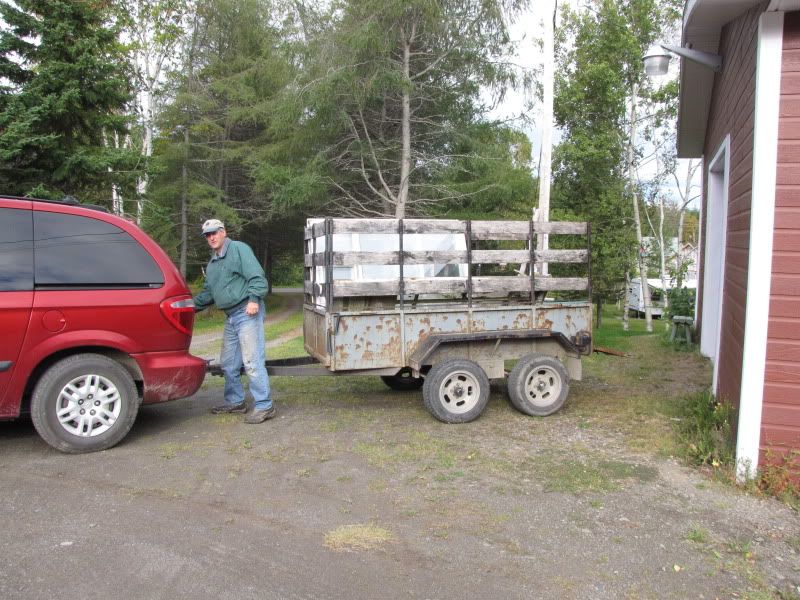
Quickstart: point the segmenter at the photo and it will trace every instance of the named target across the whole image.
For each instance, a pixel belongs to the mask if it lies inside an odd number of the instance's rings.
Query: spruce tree
[[[119,171],[126,171],[130,179],[131,153],[120,148],[127,129],[126,108],[132,97],[124,51],[111,18],[113,6],[109,0],[16,0],[12,3],[0,0],[0,76],[0,189],[7,194],[58,197],[69,194],[100,202],[110,197],[112,186],[126,184]]]

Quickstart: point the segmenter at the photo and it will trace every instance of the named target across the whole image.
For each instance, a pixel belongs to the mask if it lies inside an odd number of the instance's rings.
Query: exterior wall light
[[[700,64],[717,72],[721,70],[722,66],[722,57],[718,55],[682,47],[663,44],[654,44],[648,50],[643,59],[646,76],[655,76],[666,75],[671,57],[671,53]]]

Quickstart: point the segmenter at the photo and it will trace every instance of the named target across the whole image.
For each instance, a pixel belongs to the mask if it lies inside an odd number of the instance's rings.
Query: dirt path
[[[193,336],[190,348],[191,352],[197,356],[208,359],[217,358],[219,351],[219,342],[222,338],[222,331],[218,330]],[[279,311],[267,314],[267,325],[277,323],[285,320],[294,314],[302,310],[303,296],[301,292],[281,292],[280,295],[286,299],[283,306]],[[266,347],[271,348],[280,346],[290,340],[302,335],[302,326],[287,332],[272,340],[267,340]]]

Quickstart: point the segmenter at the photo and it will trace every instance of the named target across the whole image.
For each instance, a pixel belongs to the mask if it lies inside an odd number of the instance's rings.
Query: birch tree
[[[133,68],[137,105],[136,115],[140,131],[138,149],[144,165],[148,164],[153,153],[153,144],[162,90],[166,82],[167,71],[178,64],[180,43],[188,26],[186,16],[196,8],[192,0],[124,0],[120,7],[123,26],[123,37],[127,38]],[[144,199],[147,193],[149,174],[144,169],[137,182],[137,220],[141,225]],[[131,136],[125,140],[128,145],[134,146]]]

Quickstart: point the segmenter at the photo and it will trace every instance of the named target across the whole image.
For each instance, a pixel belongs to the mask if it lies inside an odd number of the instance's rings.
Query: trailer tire
[[[560,360],[548,355],[536,353],[532,353],[521,358],[508,377],[508,391],[511,402],[519,411],[532,416],[546,416],[557,412],[564,404],[569,392],[569,377],[565,367]]]
[[[483,369],[473,361],[462,359],[449,359],[435,365],[425,378],[423,388],[423,398],[426,409],[437,419],[446,423],[463,423],[472,421],[479,417],[488,403],[490,388],[489,380]]]
[[[424,379],[420,377],[414,377],[410,369],[408,368],[402,368],[397,374],[389,376],[381,376],[381,380],[390,388],[397,391],[411,391],[416,390],[422,387],[424,383]]]

